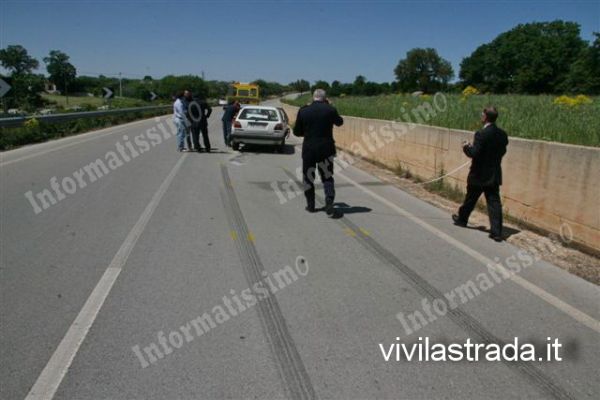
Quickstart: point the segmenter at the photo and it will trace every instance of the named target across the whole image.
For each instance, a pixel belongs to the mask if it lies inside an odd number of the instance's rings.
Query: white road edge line
[[[67,144],[37,152],[7,161],[1,161],[6,152],[0,153],[0,167],[22,161],[39,156],[70,147],[106,136],[121,132],[130,127],[144,122],[148,122],[150,119],[154,119],[155,117],[148,119],[140,120],[121,125],[115,125],[115,126],[91,132],[83,133],[80,135],[89,136],[82,140],[74,140]],[[75,139],[78,135],[61,139],[53,140],[49,142],[39,143],[42,144],[49,144],[61,140]],[[113,130],[109,132],[101,133],[106,130]],[[159,116],[160,119],[163,116]]]
[[[395,211],[419,225],[436,236],[440,238],[479,261],[485,265],[492,265],[503,272],[510,273],[506,268],[490,259],[447,234],[443,232],[390,201],[341,173],[337,171],[337,175],[343,178],[350,183],[375,199],[386,205]],[[577,321],[600,334],[600,322],[587,314],[581,311],[518,275],[512,274],[511,280],[528,291],[535,295],[566,314]]]
[[[127,236],[106,270],[48,362],[24,400],[51,400],[56,392],[80,347],[90,329],[137,241],[148,223],[163,196],[166,192],[186,157],[184,154],[179,160],[162,183]]]

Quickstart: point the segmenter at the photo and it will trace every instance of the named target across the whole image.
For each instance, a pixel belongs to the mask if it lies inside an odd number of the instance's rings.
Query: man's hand
[[[462,143],[462,147],[469,146],[470,146],[470,142],[466,141],[463,141]]]

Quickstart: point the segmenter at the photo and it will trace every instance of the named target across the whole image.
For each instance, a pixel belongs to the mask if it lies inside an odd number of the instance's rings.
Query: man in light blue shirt
[[[186,104],[183,99],[183,92],[177,92],[175,101],[173,105],[173,120],[176,126],[177,130],[177,150],[180,152],[185,151],[184,144],[186,135],[188,120],[187,122],[186,108]]]

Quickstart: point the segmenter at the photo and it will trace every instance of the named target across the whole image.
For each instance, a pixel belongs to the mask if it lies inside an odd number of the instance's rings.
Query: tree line
[[[442,91],[459,91],[468,86],[474,86],[481,92],[527,94],[555,94],[559,93],[580,94],[600,94],[600,33],[594,33],[594,40],[590,43],[580,38],[580,24],[558,20],[551,22],[541,22],[521,24],[506,32],[502,33],[489,43],[483,44],[462,60],[457,82],[452,82],[455,76],[452,65],[438,54],[437,50],[432,48],[415,48],[407,52],[405,57],[399,61],[394,70],[395,80],[389,83],[370,82],[361,74],[351,83],[317,81],[312,84],[306,80],[300,79],[286,85],[261,79],[253,82],[260,85],[262,97],[282,94],[289,91],[305,92],[319,88],[327,90],[330,96],[356,95],[367,96],[392,93],[421,91],[427,93]],[[230,82],[214,80],[207,81],[196,75],[166,76],[158,80],[146,75],[143,79],[120,78],[113,76],[79,76],[68,55],[58,50],[52,50],[43,60],[49,78],[33,72],[39,68],[39,61],[30,56],[25,48],[19,45],[10,45],[0,51],[0,63],[10,74],[11,91],[4,98],[4,106],[31,109],[44,105],[44,101],[39,94],[44,90],[44,84],[50,80],[61,93],[91,93],[98,96],[103,95],[103,88],[107,87],[116,92],[122,86],[123,96],[149,101],[153,93],[164,99],[169,99],[175,91],[187,88],[200,95],[210,98],[221,98],[226,95]]]
[[[11,89],[3,99],[4,108],[19,108],[29,111],[44,106],[46,102],[40,95],[46,88],[46,84],[52,83],[61,94],[104,96],[104,88],[108,88],[119,96],[121,88],[123,97],[133,98],[148,101],[155,95],[163,99],[171,99],[174,93],[183,89],[190,89],[194,94],[208,98],[222,98],[226,96],[231,82],[215,80],[207,80],[195,75],[168,75],[156,80],[148,74],[141,79],[123,78],[115,76],[78,76],[76,67],[70,62],[70,57],[64,52],[57,50],[50,51],[47,57],[43,58],[48,76],[33,72],[40,67],[39,61],[31,56],[22,45],[10,45],[0,51],[0,65],[9,72],[9,77],[2,77],[11,85]],[[274,82],[259,79],[252,82],[260,85],[262,97],[280,95],[285,92],[291,90],[289,86]]]
[[[388,93],[421,91],[427,93],[433,93],[439,91],[460,91],[469,86],[474,86],[481,92],[503,94],[507,93],[522,94],[600,94],[600,33],[593,33],[594,39],[590,44],[581,38],[579,23],[558,21],[521,24],[510,30],[499,35],[489,43],[481,45],[461,61],[458,82],[450,83],[455,76],[451,63],[442,58],[434,48],[415,48],[407,52],[406,57],[400,60],[394,70],[396,81],[389,83],[368,82],[362,75],[357,76],[353,83],[347,83],[318,81],[311,85],[306,81],[299,80],[290,84],[296,91],[303,92],[317,88],[328,90],[331,95],[375,95]]]

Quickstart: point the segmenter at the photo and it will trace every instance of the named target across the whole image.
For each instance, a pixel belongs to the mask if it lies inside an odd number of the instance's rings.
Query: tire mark
[[[381,261],[385,264],[392,266],[422,295],[432,300],[445,298],[443,293],[433,286],[416,272],[405,264],[397,257],[381,245],[370,236],[362,234],[351,236]],[[503,361],[510,369],[523,374],[535,384],[554,398],[562,400],[575,399],[572,395],[555,383],[553,379],[545,375],[541,370],[530,363],[521,361]],[[489,331],[476,319],[459,307],[453,308],[447,307],[448,311],[446,315],[457,325],[471,335],[475,336],[480,343],[488,344],[495,343],[502,346],[507,343]],[[345,229],[350,229],[355,232],[360,232],[360,228],[344,216],[334,220]],[[294,174],[283,167],[284,172],[301,187],[303,187]],[[324,206],[324,199],[316,193],[316,202]]]
[[[284,317],[274,294],[269,290],[270,296],[257,302],[258,312],[262,327],[269,344],[271,352],[275,358],[278,369],[290,398],[297,399],[316,399],[317,397],[305,367],[289,331]],[[221,169],[224,186],[222,193],[223,201],[231,229],[236,232],[240,240],[234,241],[243,267],[243,271],[250,288],[257,282],[262,282],[267,273],[260,259],[253,241],[244,239],[249,237],[250,233],[243,215],[229,176],[227,166],[222,164]]]

